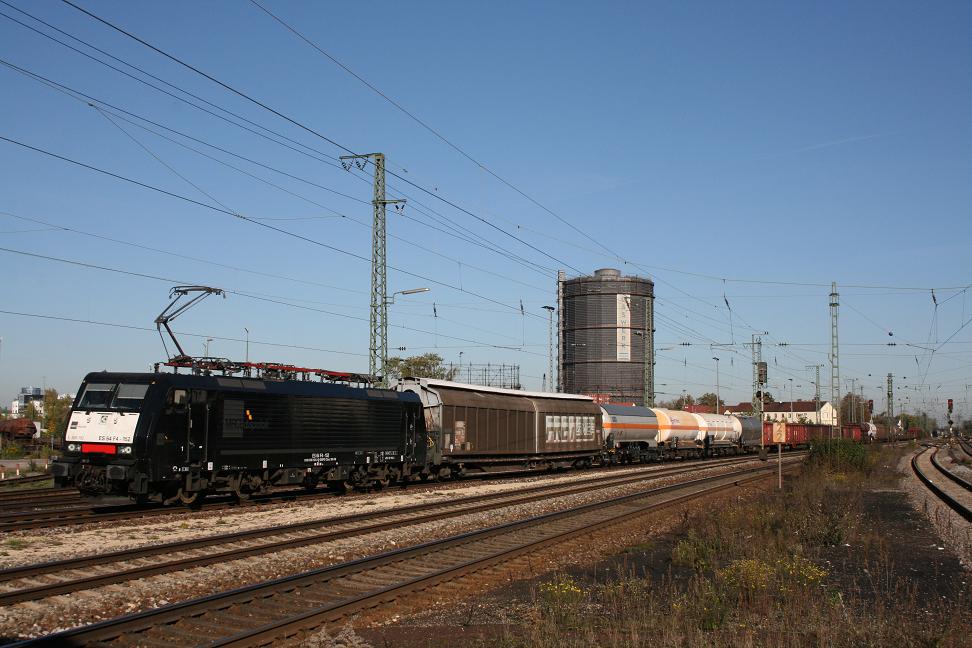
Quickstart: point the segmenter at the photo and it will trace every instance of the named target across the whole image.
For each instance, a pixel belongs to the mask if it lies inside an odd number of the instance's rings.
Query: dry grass
[[[894,548],[866,516],[862,485],[873,487],[897,483],[895,450],[869,450],[865,458],[838,453],[839,461],[829,462],[817,455],[783,493],[772,492],[712,514],[686,517],[676,535],[666,573],[654,579],[623,572],[604,582],[585,585],[564,574],[537,587],[531,621],[518,634],[489,642],[495,645],[568,648],[575,646],[795,646],[969,646],[972,635],[972,612],[968,592],[945,597],[919,593],[914,582],[894,567]]]

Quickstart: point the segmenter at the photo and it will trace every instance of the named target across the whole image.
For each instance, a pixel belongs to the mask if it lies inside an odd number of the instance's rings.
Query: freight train
[[[169,373],[100,373],[87,375],[71,410],[63,453],[51,466],[57,486],[72,486],[89,496],[126,496],[137,501],[191,504],[207,494],[231,494],[241,499],[285,485],[373,488],[397,482],[442,478],[511,466],[535,468],[582,467],[596,463],[602,450],[601,410],[590,398],[565,394],[535,393],[483,387],[427,379],[403,381],[396,389],[378,389],[338,383]]]
[[[458,477],[472,473],[518,469],[542,470],[746,453],[771,444],[772,424],[761,425],[757,418],[690,413],[666,409],[596,404],[589,396],[509,390],[430,379],[404,379],[390,389],[376,389],[353,375],[265,365],[262,378],[170,373],[88,373],[72,406],[62,454],[50,466],[57,486],[74,487],[87,497],[124,497],[140,502],[193,504],[208,495],[230,495],[242,500],[280,486],[370,489],[412,481]],[[787,446],[798,447],[819,438],[798,426],[788,426]],[[322,381],[292,379],[296,374],[314,372]]]

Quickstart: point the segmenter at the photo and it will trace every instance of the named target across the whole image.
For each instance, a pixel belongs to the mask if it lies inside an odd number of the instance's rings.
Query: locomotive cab
[[[62,456],[55,460],[51,469],[56,485],[64,487],[74,486],[85,493],[103,495],[127,495],[130,489],[128,483],[136,478],[138,461],[144,456],[147,431],[152,421],[142,413],[147,400],[159,397],[157,384],[144,375],[104,374],[88,374],[73,404],[65,436]]]

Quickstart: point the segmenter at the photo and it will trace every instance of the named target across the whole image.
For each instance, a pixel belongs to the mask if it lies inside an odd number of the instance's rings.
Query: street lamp
[[[721,414],[720,401],[721,401],[720,396],[719,373],[719,359],[720,358],[716,357],[711,358],[715,361],[716,373],[716,394],[717,398],[716,401],[715,414]]]
[[[416,288],[394,292],[390,297],[386,298],[386,304],[395,304],[395,295],[408,295],[429,292],[431,288],[425,287]]]
[[[213,338],[207,338],[204,344],[204,357],[209,357],[209,346],[210,344],[213,340]]]
[[[790,385],[790,393],[791,397],[790,404],[790,411],[791,415],[790,419],[793,423],[794,415],[793,392],[793,378],[788,378]]]
[[[381,372],[380,387],[388,387],[388,364],[387,331],[388,321],[387,314],[382,318],[384,322],[383,333],[383,338],[385,342],[378,350],[381,364],[380,368]],[[398,295],[410,295],[420,293],[429,292],[431,288],[425,287],[395,291],[390,297],[386,295],[383,296],[383,307],[387,308],[387,306],[395,303],[395,297]],[[376,349],[372,349],[373,354]]]

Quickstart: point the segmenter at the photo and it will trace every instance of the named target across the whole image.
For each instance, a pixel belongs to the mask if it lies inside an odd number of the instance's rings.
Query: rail
[[[930,449],[926,449],[918,453],[912,458],[911,465],[914,472],[921,482],[939,498],[943,502],[967,521],[972,522],[972,512],[966,507],[946,492],[921,470],[918,465],[918,458]],[[937,448],[935,448],[932,456],[937,452]]]
[[[653,467],[621,475],[605,475],[563,483],[549,484],[440,502],[425,503],[360,514],[314,520],[223,534],[132,549],[16,567],[0,570],[0,583],[11,588],[0,593],[0,605],[4,605],[58,595],[196,567],[336,540],[341,538],[403,527],[546,499],[590,492],[708,469],[732,466],[753,460],[739,458],[685,467]],[[124,563],[149,557],[153,558],[150,564],[133,566]],[[198,549],[215,548],[213,553],[198,556]],[[104,569],[90,570],[109,564],[116,565],[114,569]],[[56,577],[58,582],[43,582]]]
[[[268,646],[349,616],[450,581],[468,577],[555,544],[623,523],[647,513],[771,476],[776,467],[772,464],[660,487],[466,533],[228,591],[74,629],[15,645],[46,646],[108,644],[115,642],[173,646],[188,642],[218,646]]]

